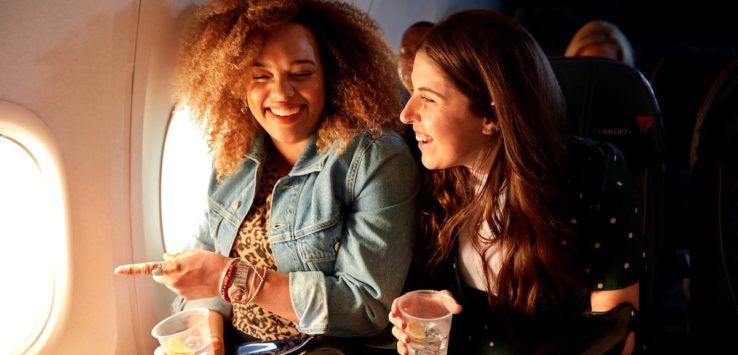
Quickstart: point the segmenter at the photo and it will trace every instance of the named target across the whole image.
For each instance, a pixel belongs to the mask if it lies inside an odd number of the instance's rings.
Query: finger
[[[388,317],[391,323],[403,330],[406,328],[407,324],[406,322],[399,312],[395,313],[396,312],[391,312]]]
[[[212,335],[211,338],[212,345],[214,350],[217,351],[222,347],[222,341],[219,336]]]
[[[146,263],[130,264],[118,266],[114,271],[114,275],[151,275],[155,267],[160,262],[148,262]]]
[[[407,346],[405,343],[401,342],[397,342],[396,349],[397,347],[397,352],[404,355],[408,354]]]
[[[462,311],[462,307],[456,301],[448,290],[443,290],[439,292],[443,297],[444,304],[448,311],[452,313],[453,314],[458,314]]]
[[[152,279],[156,282],[161,284],[169,286],[168,285],[165,281],[164,282],[163,276],[152,275]]]
[[[176,258],[177,256],[177,254],[173,254],[165,253],[162,256],[164,261],[172,260]]]
[[[410,341],[410,337],[406,334],[399,328],[397,327],[393,327],[392,330],[392,335],[399,341],[397,342],[405,343],[409,343]]]

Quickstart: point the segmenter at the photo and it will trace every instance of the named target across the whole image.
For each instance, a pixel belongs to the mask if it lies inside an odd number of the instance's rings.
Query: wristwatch
[[[246,262],[242,260],[238,260],[234,274],[233,281],[228,289],[228,296],[232,303],[244,303],[248,298],[248,293],[249,293],[247,284],[249,273],[250,267]]]

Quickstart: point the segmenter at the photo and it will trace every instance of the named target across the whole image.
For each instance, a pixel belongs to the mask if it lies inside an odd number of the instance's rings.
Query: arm
[[[370,335],[378,332],[386,325],[391,301],[399,295],[409,266],[416,224],[415,196],[418,189],[418,176],[414,160],[399,136],[393,135],[379,138],[394,141],[374,142],[365,149],[357,152],[350,166],[346,184],[352,205],[345,208],[343,235],[336,258],[333,275],[326,275],[319,271],[305,271],[286,273],[269,271],[261,290],[254,299],[255,303],[298,324],[298,330],[309,333],[329,333],[333,335]],[[158,280],[182,296],[179,309],[196,306],[204,306],[228,316],[216,307],[229,306],[219,295],[220,281],[231,259],[217,253],[202,251],[189,251],[163,263],[163,276],[157,276]],[[155,262],[118,267],[116,274],[150,275]],[[183,299],[195,299],[185,303]]]
[[[345,209],[343,235],[340,239],[340,248],[337,253],[332,276],[317,271],[293,272],[289,274],[289,289],[293,307],[299,320],[298,329],[308,333],[326,333],[339,336],[373,335],[385,327],[392,300],[398,296],[402,288],[410,262],[417,219],[415,201],[418,185],[418,177],[415,161],[398,135],[382,136],[363,150],[357,151],[352,161],[346,178],[347,200],[352,202]]]
[[[608,144],[601,144],[597,147],[604,162],[600,188],[596,198],[597,202],[602,204],[601,209],[594,211],[591,220],[600,222],[594,224],[595,241],[601,243],[602,249],[595,249],[592,262],[592,282],[593,290],[590,296],[591,312],[606,312],[623,303],[628,303],[639,309],[639,281],[645,256],[643,249],[643,237],[640,227],[640,216],[638,212],[638,195],[629,174],[623,155],[615,147]],[[632,331],[628,336],[622,354],[631,354],[635,344],[635,335]]]
[[[603,312],[608,311],[613,308],[622,303],[631,303],[637,310],[639,307],[639,284],[637,283],[622,289],[603,291],[593,291],[590,298],[592,312]],[[635,344],[635,334],[632,332],[629,334],[622,352],[622,354],[631,354]]]

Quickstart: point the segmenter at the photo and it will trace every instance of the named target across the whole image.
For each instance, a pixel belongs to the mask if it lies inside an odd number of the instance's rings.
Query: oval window
[[[55,261],[54,249],[58,242],[53,239],[65,236],[62,231],[52,229],[55,214],[60,214],[50,196],[50,187],[33,155],[19,142],[0,134],[0,226],[3,245],[0,249],[0,273],[3,284],[3,292],[0,292],[0,304],[6,305],[4,319],[12,323],[12,326],[3,327],[3,335],[0,344],[0,353],[6,354],[24,351],[43,329],[49,317],[54,299]]]
[[[165,248],[168,253],[175,253],[187,249],[193,241],[202,223],[206,223],[207,201],[207,188],[212,169],[212,160],[203,131],[194,123],[187,108],[179,108],[174,111],[170,120],[166,135],[162,158],[161,181],[161,212],[162,226]]]

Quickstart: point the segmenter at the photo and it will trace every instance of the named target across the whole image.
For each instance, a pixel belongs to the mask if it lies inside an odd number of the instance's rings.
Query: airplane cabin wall
[[[168,312],[166,304],[173,296],[168,290],[146,278],[114,278],[111,273],[115,265],[161,258],[162,246],[158,215],[158,166],[163,136],[171,107],[165,77],[153,64],[161,47],[156,41],[166,30],[168,21],[173,21],[191,1],[89,0],[40,0],[36,1],[3,1],[0,5],[0,100],[10,101],[34,112],[50,128],[60,148],[66,172],[71,237],[69,243],[72,255],[69,300],[57,300],[62,306],[67,303],[66,317],[53,332],[40,354],[150,354],[156,344],[149,332],[154,323]],[[29,251],[28,262],[33,262],[33,253]]]

